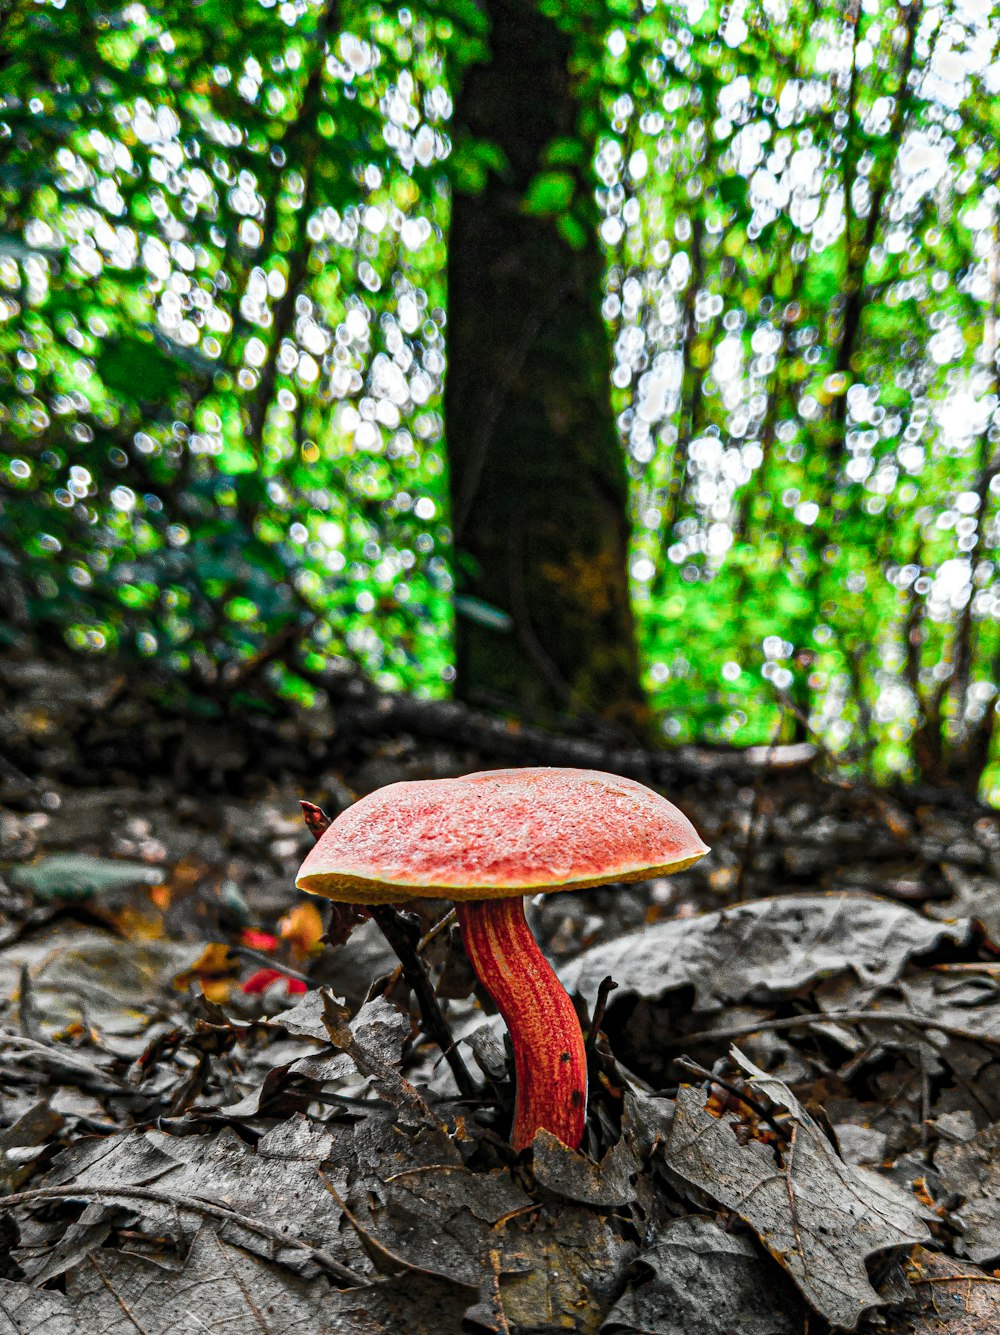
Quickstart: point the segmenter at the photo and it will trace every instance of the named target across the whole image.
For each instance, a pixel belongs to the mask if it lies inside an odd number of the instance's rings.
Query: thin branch
[[[790,1138],[790,1130],[778,1122],[774,1114],[760,1101],[748,1093],[746,1088],[711,1071],[686,1056],[673,1058],[675,1064],[687,1072],[718,1086],[749,1108],[762,1120],[770,1126],[783,1142],[787,1143]]]
[[[763,1032],[776,1032],[832,1024],[866,1024],[873,1023],[903,1026],[917,1030],[923,1035],[936,1031],[948,1036],[1000,1049],[1000,1035],[982,1034],[943,1022],[938,1021],[931,1016],[909,1012],[875,1011],[860,1010],[819,1014],[813,1013],[768,1020],[748,1022],[712,1030],[698,1031],[666,1040],[665,1047],[678,1048],[691,1044],[730,1040]]]
[[[585,1052],[588,1066],[590,1065],[596,1046],[597,1038],[604,1018],[608,1000],[610,993],[618,988],[619,984],[610,975],[603,978],[599,986],[589,1030],[585,1042]]]
[[[290,979],[305,984],[310,990],[315,990],[318,984],[306,975],[275,958],[255,949],[240,945],[229,946],[230,952],[262,965]]]
[[[425,1030],[430,1038],[439,1046],[451,1070],[462,1097],[473,1097],[479,1095],[479,1089],[458,1051],[425,965],[418,952],[419,931],[413,928],[406,917],[388,904],[365,905],[400,962],[404,979],[416,998]],[[332,822],[323,810],[313,803],[301,802],[305,822],[310,832],[317,841]]]
[[[425,966],[416,949],[419,939],[419,929],[411,926],[407,918],[389,905],[376,904],[366,906],[382,933],[400,961],[404,979],[416,998],[426,1032],[441,1050],[451,1070],[461,1094],[470,1097],[478,1095],[480,1091],[459,1053]]]
[[[307,1252],[332,1275],[353,1287],[370,1287],[372,1282],[354,1272],[327,1252],[281,1230],[230,1208],[194,1197],[190,1197],[146,1187],[124,1186],[69,1185],[44,1187],[0,1197],[0,1209],[7,1210],[52,1199],[113,1199],[120,1198],[145,1200],[217,1219],[238,1226],[267,1239],[280,1248],[293,1248]]]
[[[811,743],[734,749],[686,746],[659,750],[612,745],[588,735],[577,738],[471,708],[458,701],[426,700],[400,692],[380,692],[357,675],[328,670],[318,672],[296,663],[291,669],[315,686],[326,691],[337,711],[339,745],[345,746],[352,735],[395,735],[403,731],[417,737],[475,748],[483,758],[539,765],[562,765],[606,770],[650,784],[668,787],[709,780],[722,772],[735,780],[754,778],[762,767],[769,771],[808,768],[816,758],[816,749]]]

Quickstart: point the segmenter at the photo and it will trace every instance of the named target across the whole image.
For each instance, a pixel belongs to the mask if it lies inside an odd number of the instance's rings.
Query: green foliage
[[[526,213],[537,216],[555,216],[567,210],[571,205],[574,194],[574,178],[569,172],[552,170],[540,173],[534,177],[524,196],[522,207]]]
[[[208,679],[249,662],[287,635],[309,665],[349,656],[387,685],[442,692],[451,676],[451,556],[441,388],[445,365],[445,271],[450,189],[476,191],[509,167],[493,145],[462,136],[453,153],[449,120],[464,70],[488,56],[488,8],[465,0],[396,9],[360,2],[335,11],[323,0],[110,6],[77,1],[10,6],[0,21],[5,59],[0,75],[0,554],[5,640],[46,628],[85,653],[125,649]],[[582,247],[595,190],[608,262],[604,311],[614,349],[613,395],[633,483],[632,584],[648,687],[668,738],[755,743],[801,734],[819,738],[848,770],[977,780],[990,752],[1000,671],[998,337],[1000,294],[1000,112],[996,23],[980,4],[865,0],[858,6],[760,0],[724,7],[698,0],[643,6],[543,0],[571,39],[580,122],[552,141],[521,204]],[[507,610],[469,604],[465,613],[508,628]]]
[[[321,0],[279,5],[247,4],[103,8],[93,4],[17,6],[5,19],[0,130],[7,142],[0,188],[0,385],[0,472],[5,488],[0,538],[15,590],[8,600],[6,636],[48,625],[81,650],[129,649],[206,680],[235,669],[293,630],[310,663],[348,654],[385,684],[440,692],[448,670],[451,616],[446,477],[440,408],[443,349],[449,86],[481,49],[482,21],[474,6],[391,16],[377,4],[336,11]]]
[[[720,11],[693,0],[607,34],[608,68],[600,77],[607,123],[596,160],[608,258],[605,310],[615,343],[614,391],[635,482],[633,584],[651,693],[670,737],[752,743],[805,734],[821,741],[848,769],[955,779],[974,788],[991,745],[1000,667],[995,559],[1000,458],[996,312],[1000,282],[997,34],[982,10],[868,0],[857,9],[762,0]]]

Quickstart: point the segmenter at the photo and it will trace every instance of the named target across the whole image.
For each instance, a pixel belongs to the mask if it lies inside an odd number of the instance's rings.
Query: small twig
[[[787,1143],[790,1137],[789,1131],[777,1121],[774,1115],[765,1105],[734,1082],[716,1074],[685,1056],[673,1058],[675,1064],[690,1073],[719,1086],[754,1112],[773,1129],[780,1139]]]
[[[314,990],[319,985],[306,975],[275,958],[255,949],[240,945],[234,945],[229,947],[231,953],[237,954],[249,960],[265,966],[293,980],[303,983],[310,989]]]
[[[807,1254],[802,1237],[793,1172],[793,1164],[796,1141],[797,1124],[793,1123],[787,1140],[787,1153],[782,1156],[784,1160],[783,1166],[787,1193],[789,1204],[789,1214],[792,1224],[799,1258],[805,1263]]]
[[[981,1034],[939,1021],[932,1016],[901,1012],[861,1010],[824,1013],[820,1014],[812,1013],[770,1020],[754,1021],[713,1030],[698,1031],[667,1040],[664,1045],[669,1048],[683,1047],[693,1043],[706,1043],[748,1036],[760,1032],[771,1032],[829,1024],[861,1024],[874,1023],[898,1025],[917,1029],[923,1033],[934,1030],[949,1036],[989,1046],[1000,1047],[1000,1035]]]
[[[620,986],[609,975],[603,978],[599,986],[595,1002],[592,1019],[585,1043],[585,1054],[588,1068],[594,1053],[598,1034],[605,1015],[608,998],[611,992]]]
[[[426,948],[447,928],[457,920],[456,910],[452,908],[421,937],[415,948],[418,955],[422,955]],[[399,980],[402,975],[402,965],[398,965],[389,977],[385,986],[387,990],[392,988]]]
[[[418,938],[405,917],[388,905],[370,905],[368,910],[400,961],[404,980],[416,997],[425,1029],[434,1042],[438,1045],[448,1063],[462,1096],[473,1097],[479,1093],[479,1089],[459,1054],[425,966],[416,949]]]
[[[937,1276],[929,1276],[911,1279],[909,1283],[913,1286],[939,1284],[949,1284],[958,1285],[964,1282],[969,1284],[988,1283],[1000,1283],[1000,1276],[981,1274],[983,1275],[969,1275],[965,1274],[952,1276],[945,1275]]]
[[[425,966],[418,953],[418,940],[405,917],[389,904],[366,906],[399,960],[404,979],[416,998],[426,1033],[440,1048],[451,1070],[461,1095],[469,1097],[478,1095],[479,1089],[458,1051]],[[317,841],[332,822],[322,808],[310,802],[300,801],[304,819],[310,832]]]
[[[486,1253],[486,1271],[489,1290],[490,1312],[496,1323],[495,1329],[498,1335],[511,1335],[509,1322],[504,1311],[500,1281],[501,1269],[501,1258],[499,1249],[489,1248]]]
[[[353,1287],[370,1287],[371,1281],[357,1274],[323,1250],[235,1210],[193,1197],[187,1197],[150,1188],[127,1186],[69,1186],[44,1187],[0,1197],[0,1209],[8,1209],[49,1199],[65,1198],[85,1200],[89,1197],[104,1198],[131,1198],[146,1200],[218,1219],[241,1227],[268,1239],[280,1248],[290,1247],[306,1251],[333,1275]]]

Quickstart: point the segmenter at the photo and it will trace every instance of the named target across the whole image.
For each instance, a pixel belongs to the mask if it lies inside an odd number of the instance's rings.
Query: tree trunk
[[[644,717],[628,591],[627,564],[628,530],[626,469],[609,401],[609,348],[600,313],[603,265],[593,224],[580,250],[560,236],[554,217],[529,216],[521,206],[528,183],[545,164],[545,148],[556,137],[578,135],[577,111],[567,70],[569,40],[527,0],[489,0],[492,60],[469,71],[456,103],[456,130],[499,146],[508,164],[478,195],[456,194],[449,249],[449,361],[446,408],[457,560],[458,694],[468,700],[506,700],[522,711],[550,707],[637,723]],[[578,188],[593,198],[587,181]]]

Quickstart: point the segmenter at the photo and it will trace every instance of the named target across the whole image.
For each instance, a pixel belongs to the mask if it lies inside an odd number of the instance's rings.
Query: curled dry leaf
[[[908,1312],[889,1328],[887,1335],[990,1335],[1000,1329],[1000,1276],[986,1273],[972,1265],[962,1263],[918,1246],[911,1255],[905,1268],[913,1296]]]
[[[641,1167],[628,1141],[623,1137],[611,1148],[600,1163],[596,1164],[585,1155],[570,1150],[551,1134],[543,1130],[537,1134],[533,1143],[532,1171],[540,1184],[555,1194],[570,1200],[597,1206],[609,1207],[627,1205],[636,1199],[636,1180]]]
[[[677,1175],[744,1219],[779,1263],[787,1270],[809,1303],[833,1324],[853,1331],[865,1309],[878,1305],[881,1299],[868,1281],[865,1263],[871,1254],[923,1240],[929,1235],[917,1202],[899,1187],[875,1173],[843,1161],[824,1132],[783,1083],[765,1074],[734,1049],[734,1056],[750,1077],[748,1083],[754,1102],[767,1102],[782,1115],[783,1137],[772,1134],[767,1123],[744,1116],[749,1110],[721,1110],[701,1088],[681,1086],[673,1126],[665,1150],[666,1163]]]
[[[697,917],[672,919],[591,949],[560,971],[565,985],[592,1000],[604,976],[611,974],[619,986],[609,1003],[609,1012],[631,995],[654,1001],[684,988],[694,991],[692,1011],[708,1013],[737,1002],[760,1003],[791,995],[821,978],[844,972],[880,986],[897,979],[910,958],[930,952],[943,942],[964,943],[972,933],[969,922],[934,923],[909,908],[871,895],[835,894],[827,895],[792,895],[756,901]]]
[[[633,1262],[630,1284],[601,1327],[601,1335],[720,1335],[802,1335],[805,1310],[792,1285],[781,1277],[749,1238],[728,1233],[708,1218],[695,1216],[671,1221],[659,1235],[654,1245]]]

